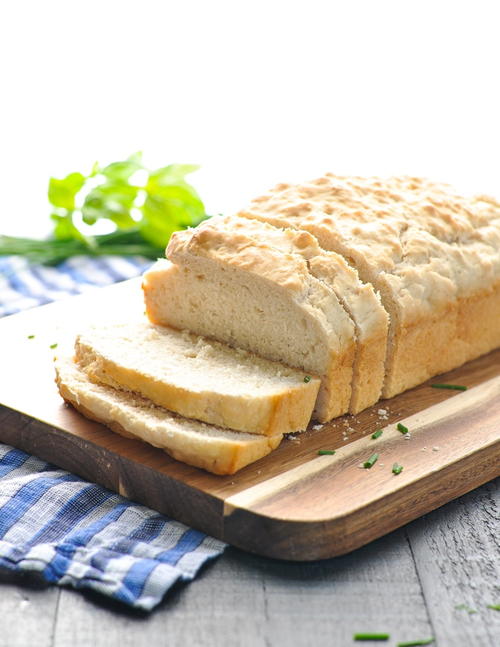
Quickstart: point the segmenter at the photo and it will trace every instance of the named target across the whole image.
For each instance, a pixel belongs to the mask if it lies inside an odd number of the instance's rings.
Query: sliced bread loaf
[[[384,396],[390,397],[439,373],[451,369],[500,345],[500,206],[493,199],[483,197],[466,199],[455,194],[451,188],[416,178],[344,178],[327,174],[322,178],[300,185],[281,184],[267,194],[256,199],[239,215],[267,222],[279,227],[290,227],[308,231],[316,237],[323,248],[343,255],[358,271],[363,281],[370,282],[380,292],[383,304],[390,316]]]
[[[181,417],[154,405],[151,401],[135,394],[126,393],[104,385],[98,385],[90,381],[87,375],[69,357],[61,357],[56,360],[56,381],[62,397],[88,418],[102,423],[121,435],[142,440],[164,450],[175,459],[220,475],[233,473],[266,455],[279,445],[283,435],[266,436],[251,434],[224,429]]]
[[[147,314],[154,323],[191,330],[298,368],[321,377],[321,386],[313,416],[323,422],[348,411],[351,397],[351,386],[355,347],[354,325],[334,292],[310,272],[305,258],[295,253],[286,253],[241,231],[226,230],[220,223],[225,219],[213,218],[195,229],[173,234],[168,249],[168,256],[176,265],[161,261],[145,274],[143,282]]]
[[[75,344],[75,358],[81,368],[92,381],[141,394],[156,404],[186,417],[241,431],[272,436],[277,434],[300,431],[306,429],[312,413],[320,383],[318,379],[300,371],[189,333],[152,325],[146,321],[93,328],[79,335]]]

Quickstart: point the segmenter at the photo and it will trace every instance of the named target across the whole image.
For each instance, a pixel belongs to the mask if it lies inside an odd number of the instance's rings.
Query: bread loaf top
[[[322,247],[339,251],[357,267],[365,281],[373,281],[375,273],[399,303],[402,320],[413,321],[462,296],[467,296],[488,288],[500,280],[500,204],[493,199],[485,196],[466,198],[457,195],[451,187],[412,177],[397,177],[386,179],[353,177],[349,178],[326,174],[320,178],[301,185],[280,184],[266,194],[256,199],[240,215],[266,221],[279,226],[291,226],[309,231],[317,237]]]

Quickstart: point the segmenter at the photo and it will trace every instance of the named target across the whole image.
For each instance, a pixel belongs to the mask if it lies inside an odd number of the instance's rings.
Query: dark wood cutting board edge
[[[141,503],[246,550],[281,559],[312,560],[344,554],[495,478],[500,472],[500,351],[496,351],[443,376],[438,381],[460,383],[473,388],[462,394],[429,388],[428,384],[383,402],[355,417],[347,416],[284,441],[275,452],[232,476],[218,477],[175,461],[161,451],[143,443],[118,436],[101,425],[87,420],[62,403],[53,382],[52,355],[72,338],[75,331],[92,322],[126,319],[132,310],[138,318],[143,315],[139,280],[133,280],[0,320],[3,377],[0,392],[0,440],[24,450]],[[395,430],[393,422],[406,420],[413,436],[407,441]],[[359,469],[359,463],[375,451],[381,455],[372,470]],[[393,459],[405,465],[402,474],[394,476],[391,471]],[[374,442],[369,435],[378,427],[385,427],[384,435]],[[317,456],[320,448],[337,449],[335,456]],[[55,351],[49,348],[56,341],[60,345]]]

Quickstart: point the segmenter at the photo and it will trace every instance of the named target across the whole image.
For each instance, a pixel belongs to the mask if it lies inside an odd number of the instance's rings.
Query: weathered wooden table
[[[500,604],[498,513],[500,486],[499,481],[490,483],[365,547],[343,557],[310,563],[281,562],[258,557],[231,548],[217,561],[207,566],[196,580],[171,592],[152,615],[138,615],[100,598],[54,587],[43,589],[35,588],[33,583],[4,574],[0,574],[0,647],[137,647],[159,645],[194,647],[348,646],[358,644],[385,644],[392,647],[399,641],[435,636],[438,647],[497,647],[500,643],[500,612],[488,608],[488,604]],[[386,643],[354,643],[351,634],[360,631],[390,632],[391,640]]]

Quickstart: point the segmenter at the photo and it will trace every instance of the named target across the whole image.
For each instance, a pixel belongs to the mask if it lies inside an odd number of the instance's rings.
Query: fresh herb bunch
[[[204,205],[196,191],[184,178],[197,169],[197,165],[173,164],[152,171],[143,166],[141,153],[137,153],[123,160],[102,167],[96,162],[88,176],[78,172],[71,173],[62,179],[51,178],[49,182],[48,197],[52,207],[51,218],[54,224],[53,236],[45,240],[4,236],[0,236],[0,255],[23,255],[33,262],[51,265],[57,264],[74,255],[140,255],[153,259],[164,255],[165,246],[174,231],[196,225],[206,218]],[[94,235],[86,234],[84,225],[93,225],[99,221],[106,221],[115,229],[111,233]]]

